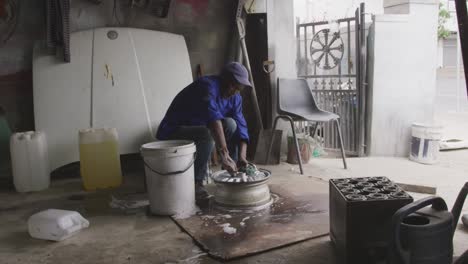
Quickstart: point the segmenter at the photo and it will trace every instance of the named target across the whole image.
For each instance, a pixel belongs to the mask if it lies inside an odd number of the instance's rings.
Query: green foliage
[[[449,12],[444,6],[441,2],[439,5],[438,24],[438,38],[441,39],[445,39],[450,36],[451,32],[445,27],[445,24],[447,21],[451,16]]]

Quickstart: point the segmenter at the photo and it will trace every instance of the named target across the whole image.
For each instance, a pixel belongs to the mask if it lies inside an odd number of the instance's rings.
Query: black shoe
[[[195,186],[195,196],[196,200],[204,200],[209,198],[210,196],[208,192],[206,190],[202,183],[196,183]]]
[[[208,207],[210,202],[210,196],[203,185],[204,184],[198,183],[195,186],[195,201],[197,206],[202,210]]]

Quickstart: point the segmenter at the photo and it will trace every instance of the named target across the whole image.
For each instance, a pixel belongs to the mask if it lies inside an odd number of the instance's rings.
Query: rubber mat
[[[228,260],[251,255],[286,246],[291,244],[326,235],[329,231],[328,196],[326,184],[318,184],[321,186],[316,190],[309,190],[307,194],[295,194],[277,185],[269,185],[274,201],[270,206],[262,210],[254,211],[226,210],[218,208],[211,201],[196,215],[186,219],[173,219],[179,226],[195,240],[197,244],[211,256],[219,259]]]

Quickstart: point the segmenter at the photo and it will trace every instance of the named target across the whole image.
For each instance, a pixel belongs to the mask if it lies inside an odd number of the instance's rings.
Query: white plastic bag
[[[310,136],[308,136],[307,139],[310,145],[312,154],[312,157],[316,158],[327,155],[323,147],[324,143],[322,142],[321,138],[318,137],[314,138]]]
[[[80,230],[89,226],[89,221],[82,217],[78,212],[72,211],[53,209],[47,209],[49,210],[42,211],[31,216],[28,220],[28,226],[29,234],[34,238],[57,241],[61,241],[70,237],[75,234]]]

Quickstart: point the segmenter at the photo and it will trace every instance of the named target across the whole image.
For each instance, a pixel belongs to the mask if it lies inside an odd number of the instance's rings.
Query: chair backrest
[[[277,95],[278,103],[278,111],[294,112],[295,109],[299,109],[306,108],[310,110],[320,110],[317,105],[308,85],[307,81],[304,79],[288,79],[278,78],[277,87],[278,91]]]

